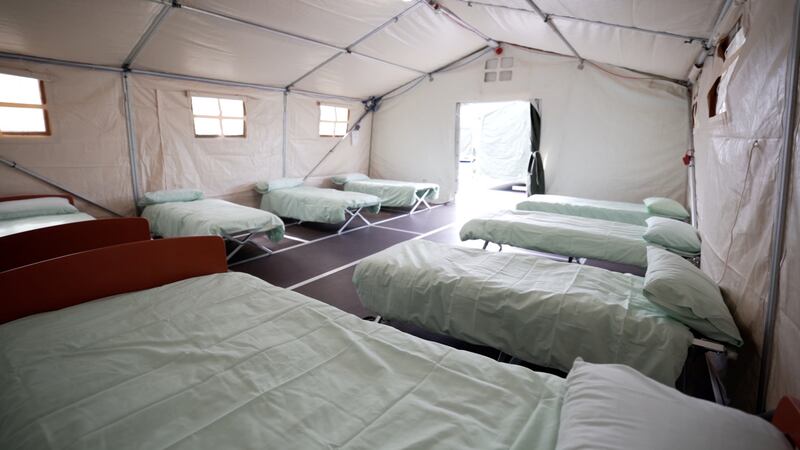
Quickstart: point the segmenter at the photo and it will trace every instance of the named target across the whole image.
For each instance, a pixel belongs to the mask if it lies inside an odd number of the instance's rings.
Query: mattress
[[[0,220],[0,236],[4,236],[47,227],[82,221],[94,220],[94,217],[85,213],[73,213],[69,214],[62,214],[37,216],[6,220]]]
[[[367,321],[297,293],[278,288],[243,273],[224,273],[189,279],[145,291],[124,294],[14,321],[0,326],[0,448],[170,448],[202,449],[245,448],[312,449],[348,448],[355,449],[396,448],[554,449],[556,441],[565,380],[416,338],[386,326]]]
[[[378,179],[364,179],[345,183],[344,188],[345,191],[357,192],[374,195],[380,198],[382,206],[393,207],[409,207],[414,206],[417,202],[417,196],[424,197],[428,201],[436,199],[439,194],[439,185],[431,183],[423,183]]]
[[[445,245],[423,240],[402,243],[366,258],[357,265],[353,279],[363,305],[386,318],[410,322],[436,333],[446,334],[468,342],[490,346],[529,362],[567,372],[577,356],[589,362],[626,364],[667,385],[673,385],[681,371],[693,336],[687,327],[667,316],[665,312],[646,299],[642,291],[643,278],[578,264],[562,263],[531,255],[500,253]]]
[[[232,235],[249,230],[257,232],[265,232],[268,238],[273,241],[279,241],[284,235],[284,225],[280,218],[268,212],[256,208],[252,208],[217,199],[202,199],[188,202],[169,202],[146,206],[142,212],[141,216],[147,219],[150,225],[151,232],[155,235],[166,237],[214,235]]]
[[[279,189],[262,194],[261,209],[274,213],[281,217],[291,218],[303,221],[327,223],[333,224],[342,222],[346,220],[345,209],[367,208],[370,212],[377,213],[381,205],[380,198],[368,194],[307,186],[300,186],[292,188]]]
[[[517,204],[516,209],[530,211],[537,211],[592,218],[643,226],[646,226],[646,219],[651,216],[644,203],[632,203],[597,200],[566,196],[543,194],[536,194]]]
[[[463,225],[460,232],[461,241],[476,239],[533,250],[568,256],[589,258],[616,262],[643,267],[647,267],[646,241],[642,238],[648,227],[604,220],[533,211],[521,211],[512,210],[498,212],[470,220]]]

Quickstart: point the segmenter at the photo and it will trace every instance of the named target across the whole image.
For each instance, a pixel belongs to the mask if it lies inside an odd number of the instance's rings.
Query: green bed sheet
[[[16,219],[4,220],[0,220],[0,237],[32,230],[42,228],[76,222],[94,220],[94,217],[85,213],[73,213],[69,214],[62,214],[39,216],[27,217]]]
[[[335,224],[346,220],[345,210],[365,207],[369,212],[378,213],[381,205],[380,198],[368,194],[307,186],[300,186],[267,192],[262,194],[261,208],[283,217],[305,221]]]
[[[416,240],[402,243],[362,260],[356,268],[353,280],[364,307],[387,318],[410,322],[434,332],[449,335],[468,342],[491,346],[528,362],[565,371],[569,370],[576,356],[590,362],[626,364],[667,385],[673,385],[680,373],[692,340],[692,334],[688,328],[667,316],[665,312],[646,299],[642,291],[643,278],[576,264],[562,263],[531,255],[498,253]]]
[[[146,206],[141,215],[149,221],[151,233],[164,237],[234,234],[249,230],[257,232],[263,231],[271,241],[280,241],[284,234],[284,225],[280,218],[273,214],[259,209],[244,206],[218,199],[204,199],[186,202],[170,202]]]
[[[432,201],[439,197],[439,185],[431,183],[423,183],[378,179],[365,179],[345,183],[344,188],[345,191],[357,192],[374,195],[380,198],[382,206],[391,207],[410,207],[415,205],[417,201],[416,196],[424,197],[426,201]]]
[[[647,244],[643,237],[647,227],[603,220],[541,212],[512,210],[498,212],[470,220],[463,225],[460,232],[461,241],[476,239],[523,248],[568,256],[591,258],[628,264],[643,267],[647,266]]]
[[[544,194],[536,194],[517,204],[516,209],[531,211],[537,211],[599,219],[636,225],[646,226],[646,219],[652,216],[648,211],[644,203],[634,203],[607,201],[565,196]]]
[[[14,321],[0,327],[0,448],[215,449],[242,448],[311,449],[441,448],[446,449],[554,449],[564,389],[563,379],[415,338],[387,326],[369,322],[302,295],[275,287],[243,273],[226,273],[190,279],[141,292],[120,295]]]

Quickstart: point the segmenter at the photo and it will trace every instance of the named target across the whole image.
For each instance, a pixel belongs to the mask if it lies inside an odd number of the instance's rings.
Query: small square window
[[[499,74],[499,80],[502,81],[510,81],[512,78],[512,71],[508,70],[509,71],[501,71]]]
[[[497,72],[485,72],[484,78],[484,82],[493,82],[497,80]]]
[[[195,137],[245,137],[246,132],[244,100],[235,98],[221,98],[205,96],[191,96]]]
[[[319,134],[320,137],[339,137],[343,136],[347,133],[349,117],[349,108],[319,104],[320,111]]]
[[[485,69],[488,70],[493,70],[497,69],[498,65],[498,59],[494,58],[487,60],[485,64]]]
[[[501,60],[500,67],[505,69],[512,68],[513,66],[513,57],[502,57]]]
[[[43,81],[34,78],[18,76],[0,73],[0,136],[29,135],[46,135],[50,134]]]

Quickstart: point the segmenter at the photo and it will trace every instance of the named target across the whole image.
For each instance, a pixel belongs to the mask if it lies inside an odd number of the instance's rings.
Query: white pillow
[[[0,220],[7,220],[38,216],[69,214],[80,212],[65,198],[61,197],[43,197],[39,198],[35,198],[0,202]]]
[[[621,365],[585,363],[578,358],[566,379],[566,386],[556,450],[588,449],[709,450],[717,449],[736,450],[776,449],[792,450],[792,446],[780,431],[764,419],[738,410],[688,396],[649,378],[627,366]]]
[[[331,181],[335,184],[339,185],[343,185],[353,181],[366,180],[370,178],[366,175],[361,173],[348,173],[336,175],[331,177]]]

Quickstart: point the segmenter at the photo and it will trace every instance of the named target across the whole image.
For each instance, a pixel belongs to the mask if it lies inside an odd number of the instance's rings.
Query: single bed
[[[576,264],[563,263],[532,255],[499,253],[445,245],[423,240],[415,240],[402,243],[366,258],[357,265],[353,279],[363,306],[387,319],[409,322],[434,332],[451,336],[469,342],[489,346],[530,363],[567,371],[577,356],[592,362],[626,364],[667,385],[673,385],[680,374],[694,337],[689,327],[671,317],[665,310],[648,300],[643,291],[644,278]],[[741,346],[741,339],[731,318],[731,343]]]
[[[382,207],[411,207],[409,214],[413,214],[423,204],[427,210],[432,208],[428,202],[434,200],[439,196],[439,185],[433,183],[413,182],[370,178],[366,175],[358,173],[333,176],[331,180],[334,184],[341,185],[344,191],[359,192],[380,197]]]
[[[516,205],[516,209],[530,211],[536,211],[599,219],[636,225],[644,226],[646,219],[654,215],[670,217],[682,220],[688,219],[689,215],[684,208],[675,202],[668,199],[652,197],[640,203],[618,202],[548,194],[534,194]],[[659,203],[668,203],[667,208],[659,209]]]
[[[773,425],[757,417],[682,395],[622,366],[600,366],[578,361],[566,380],[416,338],[380,324],[365,321],[297,293],[281,289],[243,273],[227,273],[222,240],[216,237],[191,237],[131,243],[79,253],[0,273],[0,289],[11,293],[0,310],[0,444],[4,448],[221,448],[374,449],[383,448],[566,449],[586,447],[579,440],[592,435],[594,446],[630,448],[663,448],[708,449],[710,441],[725,449],[770,448],[788,450],[790,445],[780,432],[797,432],[797,400],[783,399]],[[55,282],[32,284],[30,289],[8,289],[44,277]],[[132,270],[117,271],[122,264]]]
[[[344,223],[337,231],[340,235],[354,219],[359,218],[368,226],[372,224],[360,213],[364,210],[374,213],[379,212],[381,205],[381,199],[375,196],[358,192],[350,192],[302,185],[302,180],[278,180],[267,183],[259,183],[255,189],[262,194],[261,209],[271,212],[279,216],[294,219],[303,222],[315,222],[333,224]]]
[[[285,229],[282,220],[274,214],[258,209],[236,204],[220,199],[205,199],[199,191],[181,190],[164,194],[165,191],[145,194],[146,205],[140,215],[148,220],[153,235],[164,237],[195,236],[213,235],[220,236],[235,244],[227,257],[229,261],[246,245],[251,245],[262,251],[259,255],[235,262],[236,265],[273,254],[271,250],[253,238],[263,233],[270,240],[274,242],[280,241],[283,237]]]
[[[95,219],[90,215],[79,211],[74,205],[74,200],[71,195],[25,195],[0,197],[0,236],[6,236],[31,230],[64,224],[91,220]]]
[[[578,258],[589,258],[610,261],[642,267],[647,266],[647,242],[642,238],[648,227],[618,222],[534,211],[506,210],[471,219],[463,225],[460,231],[461,241],[481,240],[501,245],[508,245],[538,251]]]
[[[130,242],[150,240],[150,233],[147,221],[142,218],[106,218],[102,219],[82,221],[31,230],[0,237],[0,268],[0,272],[40,261],[83,251]]]

